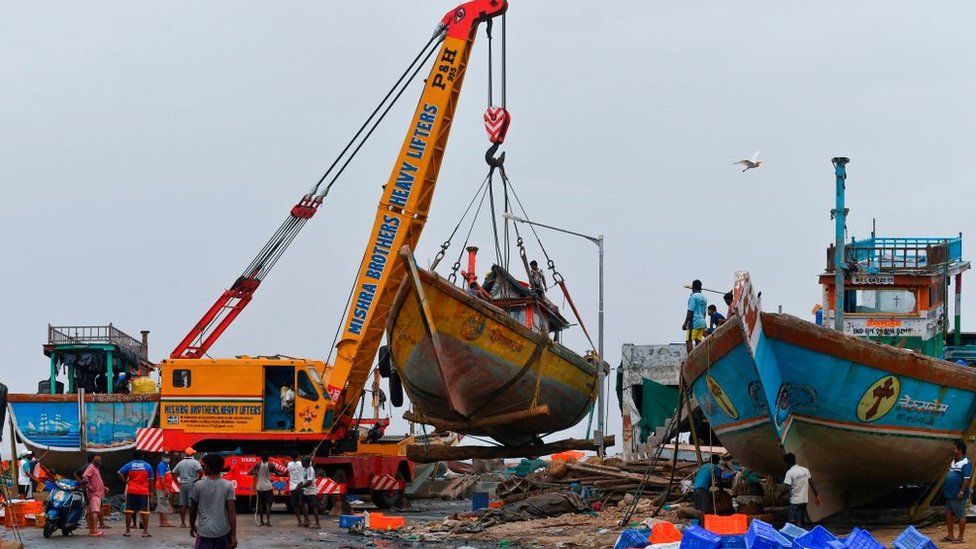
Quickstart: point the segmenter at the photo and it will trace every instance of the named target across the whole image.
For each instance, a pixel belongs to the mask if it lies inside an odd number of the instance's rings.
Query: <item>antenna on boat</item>
[[[846,157],[833,157],[832,162],[835,168],[836,194],[836,207],[831,212],[835,220],[835,243],[834,254],[835,286],[834,309],[834,326],[837,331],[843,332],[844,294],[845,271],[845,235],[846,221],[845,196],[846,166],[850,160]]]

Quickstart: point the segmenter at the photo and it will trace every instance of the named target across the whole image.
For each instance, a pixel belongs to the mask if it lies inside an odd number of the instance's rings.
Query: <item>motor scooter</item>
[[[45,486],[49,493],[49,497],[44,507],[45,521],[43,532],[44,538],[50,538],[56,530],[60,529],[64,536],[68,536],[76,529],[84,523],[88,504],[85,492],[77,481],[67,479],[60,479],[54,482],[46,481]]]

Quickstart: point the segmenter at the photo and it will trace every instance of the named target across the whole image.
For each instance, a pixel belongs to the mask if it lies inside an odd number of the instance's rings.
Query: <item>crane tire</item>
[[[398,372],[392,371],[389,377],[389,396],[391,404],[396,407],[402,407],[404,400],[403,387]]]

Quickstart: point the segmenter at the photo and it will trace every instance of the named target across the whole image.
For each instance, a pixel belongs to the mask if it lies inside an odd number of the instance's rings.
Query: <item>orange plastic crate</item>
[[[4,525],[9,528],[12,528],[15,522],[17,526],[22,527],[26,526],[26,518],[25,514],[19,506],[15,504],[8,509],[4,517]]]
[[[489,508],[494,509],[502,508],[505,504],[504,501],[498,500],[492,500],[494,501],[489,501]]]
[[[745,534],[748,529],[748,517],[744,514],[735,514],[727,516],[712,515],[706,514],[704,517],[704,528],[712,533],[722,535],[736,535]]]
[[[375,530],[389,530],[401,528],[405,525],[405,520],[403,517],[389,516],[377,516],[374,514],[370,514],[370,524],[369,528]]]
[[[585,456],[584,452],[572,450],[562,452],[553,454],[549,457],[553,462],[560,461],[568,462],[572,459],[579,460],[583,459]]]
[[[34,514],[43,513],[44,502],[37,500],[28,500],[18,504],[16,504],[20,506],[24,513]]]
[[[651,544],[670,543],[682,541],[682,534],[672,522],[659,522],[652,525],[650,539]]]

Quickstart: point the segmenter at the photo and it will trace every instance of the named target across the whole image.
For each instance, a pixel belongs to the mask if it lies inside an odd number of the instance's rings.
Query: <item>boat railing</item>
[[[930,270],[949,264],[962,261],[962,237],[928,237],[906,238],[877,237],[861,240],[855,240],[845,245],[844,253],[845,265],[856,266],[859,270],[880,272],[889,271],[915,271]],[[834,271],[834,246],[830,245],[827,251],[827,271]]]
[[[144,342],[117,329],[111,324],[106,325],[56,326],[48,325],[48,345],[87,344],[95,343],[115,345],[131,352],[142,359],[148,359],[148,349]]]

